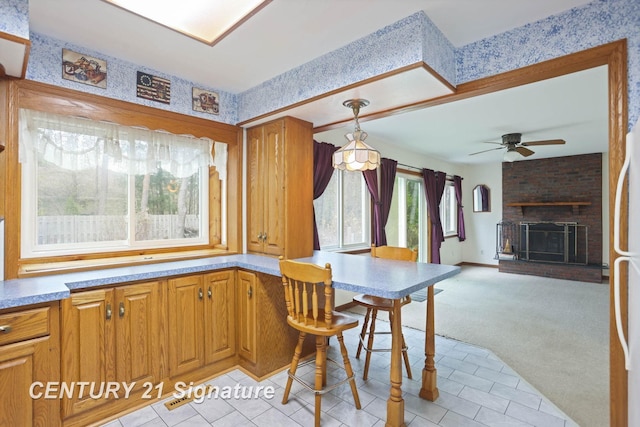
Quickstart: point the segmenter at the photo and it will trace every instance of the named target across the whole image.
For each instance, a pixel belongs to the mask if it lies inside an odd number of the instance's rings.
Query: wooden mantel
[[[520,207],[523,215],[525,207],[531,207],[554,206],[568,206],[573,209],[573,213],[577,215],[579,211],[579,206],[587,206],[592,204],[591,202],[581,201],[567,201],[563,202],[517,202],[507,203],[506,206],[515,207]]]

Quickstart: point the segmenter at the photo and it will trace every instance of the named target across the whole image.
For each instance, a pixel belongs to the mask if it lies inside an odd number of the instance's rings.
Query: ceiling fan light
[[[503,160],[506,162],[511,162],[522,159],[523,157],[522,155],[515,150],[509,149],[505,152]]]

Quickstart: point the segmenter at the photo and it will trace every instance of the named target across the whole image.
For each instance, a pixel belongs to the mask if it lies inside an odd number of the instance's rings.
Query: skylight
[[[158,0],[154,1],[144,0],[103,0],[105,1],[150,20],[212,46],[234,30],[273,0]]]

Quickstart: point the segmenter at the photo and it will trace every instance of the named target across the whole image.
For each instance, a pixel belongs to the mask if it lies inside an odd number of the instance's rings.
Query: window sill
[[[34,277],[52,274],[77,272],[104,269],[109,268],[134,266],[136,265],[157,263],[202,258],[214,256],[228,255],[231,253],[225,249],[203,249],[197,250],[150,254],[115,257],[60,261],[50,262],[29,262],[23,259],[19,269],[18,276],[20,278]]]

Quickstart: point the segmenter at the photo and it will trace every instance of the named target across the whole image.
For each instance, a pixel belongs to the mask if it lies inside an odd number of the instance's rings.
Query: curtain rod
[[[402,166],[409,168],[416,169],[420,171],[422,171],[423,168],[421,168],[405,164],[398,162],[397,165]],[[447,179],[453,180],[453,176],[448,174],[446,174]]]

